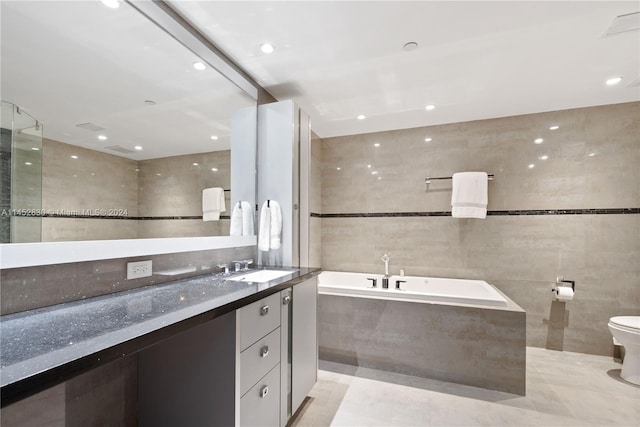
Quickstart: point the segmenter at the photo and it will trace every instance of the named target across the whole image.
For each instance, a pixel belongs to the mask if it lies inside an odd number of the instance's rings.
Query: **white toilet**
[[[610,331],[614,338],[614,343],[624,346],[625,350],[625,354],[622,368],[621,377],[625,380],[634,384],[640,385],[640,316],[619,316],[610,318],[608,325]]]

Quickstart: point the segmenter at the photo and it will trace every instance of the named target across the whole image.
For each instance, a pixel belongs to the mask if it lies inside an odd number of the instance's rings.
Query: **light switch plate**
[[[144,261],[133,262],[127,263],[127,280],[152,276],[152,260]]]

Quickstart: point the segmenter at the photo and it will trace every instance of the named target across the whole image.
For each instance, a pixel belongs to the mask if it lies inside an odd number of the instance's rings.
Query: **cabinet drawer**
[[[281,305],[279,293],[276,293],[270,296],[239,309],[240,349],[242,351],[272,331],[280,325],[280,305]]]
[[[240,365],[241,377],[241,396],[257,383],[259,379],[265,376],[276,364],[280,362],[280,328],[278,328],[249,347],[241,353]]]
[[[265,426],[272,427],[280,425],[280,365],[278,364],[240,399],[240,426]]]

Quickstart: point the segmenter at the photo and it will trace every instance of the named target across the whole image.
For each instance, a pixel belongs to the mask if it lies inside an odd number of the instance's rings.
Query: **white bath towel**
[[[272,249],[279,249],[281,245],[282,221],[283,221],[281,209],[279,203],[273,200],[268,200],[263,203],[261,211],[259,228],[258,245],[259,250],[264,251],[268,251]]]
[[[488,174],[485,172],[463,172],[453,174],[452,181],[452,196],[451,200],[452,208],[452,217],[463,218],[486,218],[488,198]]]
[[[225,202],[224,189],[217,187],[204,189],[202,192],[203,221],[217,221],[220,217],[220,213],[226,210]]]
[[[244,201],[236,202],[231,215],[230,236],[239,236],[254,235],[254,229],[253,210],[250,203]]]

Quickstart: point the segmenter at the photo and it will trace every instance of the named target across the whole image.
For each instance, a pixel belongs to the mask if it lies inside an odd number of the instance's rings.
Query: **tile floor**
[[[609,357],[557,351],[528,347],[527,352],[527,396],[522,396],[461,385],[321,361],[318,381],[306,403],[293,421],[291,426],[394,426],[506,426],[510,427],[531,426],[561,426],[640,427],[640,387],[625,382],[619,377],[621,365]]]

